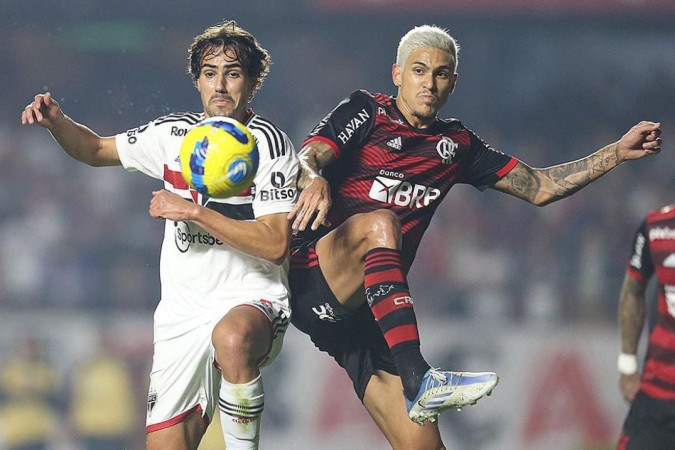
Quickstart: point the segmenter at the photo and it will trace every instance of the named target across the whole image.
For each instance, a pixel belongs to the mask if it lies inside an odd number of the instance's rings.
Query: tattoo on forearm
[[[541,169],[534,169],[521,162],[502,180],[508,184],[507,190],[513,194],[528,201],[533,202],[538,198],[545,204],[571,195],[614,168],[620,163],[616,150],[616,144],[611,144],[584,158],[550,167]]]
[[[547,178],[551,181],[551,185],[554,195],[564,197],[573,193],[600,177],[618,165],[618,160],[616,152],[616,145],[610,145],[582,159],[544,169],[543,172]]]
[[[541,185],[540,181],[535,174],[532,168],[524,164],[519,164],[502,180],[508,184],[508,190],[518,197],[531,201],[535,198],[536,194],[540,189]]]

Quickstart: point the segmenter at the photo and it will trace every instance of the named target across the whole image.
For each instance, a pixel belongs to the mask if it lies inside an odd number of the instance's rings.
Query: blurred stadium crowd
[[[194,110],[200,104],[186,71],[186,49],[194,35],[208,25],[230,17],[252,31],[270,51],[274,62],[268,79],[252,105],[286,129],[297,147],[315,123],[354,88],[394,94],[389,73],[399,37],[415,24],[432,23],[448,28],[461,44],[458,87],[443,113],[460,119],[494,147],[541,167],[581,157],[618,137],[640,119],[663,122],[664,154],[626,165],[573,197],[541,209],[492,191],[481,193],[469,186],[456,187],[439,210],[413,268],[411,284],[418,314],[480,322],[492,320],[526,323],[610,325],[616,322],[616,303],[632,235],[645,212],[675,200],[675,51],[675,8],[664,6],[659,14],[645,14],[637,9],[615,13],[567,11],[482,12],[422,9],[419,13],[349,9],[322,9],[323,1],[261,2],[204,2],[193,9],[185,2],[67,2],[2,1],[0,57],[0,234],[4,243],[0,258],[0,316],[85,314],[95,320],[122,313],[149,319],[159,297],[158,260],[162,226],[146,214],[151,191],[161,187],[160,182],[118,169],[92,169],[67,158],[44,130],[20,127],[19,113],[37,92],[51,91],[67,113],[102,134],[114,134],[172,111]],[[7,372],[14,349],[35,352],[35,336],[28,330],[2,343],[0,369]],[[120,361],[144,380],[146,367],[128,352]],[[54,383],[63,383],[45,396],[64,391],[66,381],[44,375],[45,391]],[[19,390],[3,374],[4,404]],[[73,396],[53,402],[54,408],[71,408]],[[142,423],[142,406],[132,419]],[[144,401],[141,387],[133,395]],[[43,331],[34,333],[47,345]],[[110,340],[96,338],[101,346]]]

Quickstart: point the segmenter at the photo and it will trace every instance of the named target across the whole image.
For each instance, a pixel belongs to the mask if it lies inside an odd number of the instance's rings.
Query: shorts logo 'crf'
[[[393,179],[381,176],[377,176],[373,182],[369,193],[369,197],[374,200],[384,203],[400,206],[406,206],[415,209],[428,206],[431,202],[440,197],[441,191],[437,189],[400,180]]]

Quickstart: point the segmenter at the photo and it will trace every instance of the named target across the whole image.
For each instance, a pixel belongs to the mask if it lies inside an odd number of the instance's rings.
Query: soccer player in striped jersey
[[[496,386],[497,375],[491,372],[479,373],[453,372],[432,369],[421,354],[418,328],[406,275],[414,259],[420,241],[436,209],[454,184],[464,182],[482,190],[489,187],[541,206],[569,196],[627,160],[639,158],[660,152],[660,124],[641,121],[619,140],[579,160],[541,169],[533,168],[515,158],[494,150],[457,119],[440,119],[436,115],[454,89],[457,79],[458,45],[444,29],[424,25],[408,32],[400,41],[391,76],[399,94],[392,96],[355,91],[322,120],[305,141],[300,153],[302,194],[289,217],[301,237],[292,249],[290,279],[294,325],[309,336],[318,348],[330,354],[347,372],[361,401],[395,449],[433,449],[444,448],[435,419],[442,410],[474,403]],[[429,422],[424,428],[413,424]]]
[[[148,450],[196,449],[218,406],[227,449],[258,449],[260,418],[264,405],[264,391],[259,367],[270,363],[280,350],[290,316],[288,293],[288,250],[291,232],[288,214],[295,202],[298,161],[292,145],[285,133],[249,108],[248,104],[262,84],[269,70],[269,54],[250,33],[231,21],[206,29],[189,47],[189,70],[202,101],[204,112],[169,114],[145,125],[111,137],[102,137],[66,116],[49,93],[37,95],[22,113],[22,123],[45,126],[68,155],[92,166],[122,166],[130,171],[139,171],[164,182],[164,189],[152,193],[149,211],[152,217],[166,220],[160,263],[161,298],[154,315],[154,352],[148,399],[146,425]],[[259,166],[251,189],[226,199],[209,198],[189,188],[180,172],[179,152],[183,136],[203,117],[230,116],[247,125],[257,142],[260,157]]]
[[[621,343],[621,351],[618,361],[620,376],[619,387],[626,401],[631,405],[617,446],[618,450],[658,450],[675,448],[675,204],[648,213],[633,238],[631,256],[626,271],[620,296],[619,311],[619,324]],[[657,304],[654,325],[650,333],[644,366],[640,375],[636,355],[646,316],[646,291],[648,282],[655,274],[657,282]]]

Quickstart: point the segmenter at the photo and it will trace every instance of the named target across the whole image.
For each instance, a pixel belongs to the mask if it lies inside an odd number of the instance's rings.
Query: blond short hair
[[[455,71],[458,64],[458,55],[460,47],[456,40],[446,30],[434,25],[422,25],[414,28],[407,32],[400,40],[397,51],[396,64],[402,68],[413,51],[422,48],[433,48],[443,50],[453,55],[455,62]]]

